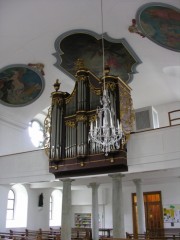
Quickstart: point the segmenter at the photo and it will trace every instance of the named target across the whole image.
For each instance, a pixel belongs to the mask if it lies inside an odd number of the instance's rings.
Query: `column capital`
[[[91,188],[98,188],[100,184],[99,184],[95,182],[91,182],[93,183],[88,183],[90,184],[86,187]]]
[[[76,181],[74,179],[66,178],[62,179],[59,179],[63,182],[67,182],[71,183],[72,181]]]
[[[142,180],[140,179],[133,179],[133,181],[135,185],[139,185],[142,184]]]
[[[123,179],[121,178],[125,176],[126,175],[119,173],[112,173],[114,174],[109,174],[107,175],[113,179],[117,179],[118,180]]]

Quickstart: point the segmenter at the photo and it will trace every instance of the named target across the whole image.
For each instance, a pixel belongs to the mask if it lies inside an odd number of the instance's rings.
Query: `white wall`
[[[28,211],[28,215],[27,228],[31,230],[36,230],[40,228],[41,228],[44,230],[49,230],[49,202],[51,193],[53,189],[33,189],[27,188],[28,193],[29,197]],[[39,196],[42,192],[43,194],[43,207],[39,207],[38,204]]]
[[[6,123],[0,119],[0,147],[0,156],[16,153],[34,150],[36,149],[33,145],[29,136],[28,129],[29,128],[24,128],[17,126],[15,126],[6,122]]]
[[[83,189],[83,194],[84,192],[83,197],[81,194],[82,190],[76,190],[72,191],[72,205],[91,205],[92,201],[92,189],[87,187],[87,188]],[[101,205],[106,203],[105,193],[105,189],[99,188],[98,189],[98,201],[100,205],[101,203]]]

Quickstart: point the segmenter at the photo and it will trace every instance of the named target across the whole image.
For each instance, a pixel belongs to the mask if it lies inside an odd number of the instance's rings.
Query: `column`
[[[92,188],[92,239],[95,240],[99,240],[99,218],[98,201],[98,190],[99,184],[98,184],[95,182],[91,183],[87,186]]]
[[[143,234],[146,230],[145,223],[145,217],[144,200],[142,188],[142,183],[140,179],[134,179],[133,181],[136,186],[137,205],[137,209],[138,225],[138,232],[139,234]]]
[[[61,240],[67,240],[71,239],[71,182],[74,180],[70,179],[64,179],[60,181],[64,182],[63,183],[63,188],[62,205],[62,212],[61,229]]]
[[[124,218],[123,202],[122,183],[122,177],[125,175],[119,174],[111,174],[109,175],[112,179],[112,210],[113,228],[113,237],[116,238],[125,238]]]

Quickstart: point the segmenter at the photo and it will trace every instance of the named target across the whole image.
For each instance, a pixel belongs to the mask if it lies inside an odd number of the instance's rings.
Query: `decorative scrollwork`
[[[75,70],[77,71],[82,69],[87,70],[85,66],[84,61],[83,59],[77,59],[77,60],[74,65]]]
[[[81,75],[77,77],[78,81],[83,81],[87,80],[87,76]]]
[[[53,98],[52,101],[52,105],[61,105],[63,101],[63,100],[57,97],[58,98]]]
[[[69,97],[67,97],[65,101],[67,105],[71,100],[72,100],[76,93],[76,89],[75,87],[72,93],[71,93]]]
[[[52,109],[51,106],[48,110],[48,113],[44,121],[44,135],[45,133],[44,147],[46,155],[49,156],[50,146],[50,140],[51,124],[51,113]]]
[[[78,122],[82,121],[80,122],[83,122],[87,121],[87,116],[85,115],[76,115],[76,121]]]
[[[111,89],[109,90],[114,91],[116,88],[116,84],[112,82],[108,82],[104,85],[106,85],[106,89]]]
[[[96,94],[96,95],[100,96],[102,94],[102,90],[98,88],[95,88],[91,83],[89,86],[90,90]]]
[[[73,121],[67,120],[69,121],[65,121],[65,125],[69,127],[74,127],[72,128],[76,127],[76,125],[75,121]]]
[[[135,117],[135,115],[133,107],[132,99],[129,91],[126,90],[128,89],[122,86],[121,85],[120,102],[120,116],[123,128],[123,130],[126,136],[126,142],[127,142],[129,138],[128,136],[132,130],[133,128]]]
[[[97,118],[97,115],[91,115],[89,118],[89,122],[95,122]]]

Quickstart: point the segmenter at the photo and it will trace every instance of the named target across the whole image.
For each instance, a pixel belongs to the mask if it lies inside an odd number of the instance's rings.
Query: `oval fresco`
[[[147,37],[154,42],[164,47],[174,51],[180,51],[180,10],[170,5],[158,3],[154,3],[152,4],[147,4],[143,6],[138,10],[136,18],[138,26],[146,37]]]
[[[31,103],[37,99],[42,93],[44,89],[44,79],[40,73],[40,72],[26,65],[18,64],[16,65],[11,65],[1,69],[0,74],[0,102],[5,105],[13,107],[18,107],[27,105]]]

